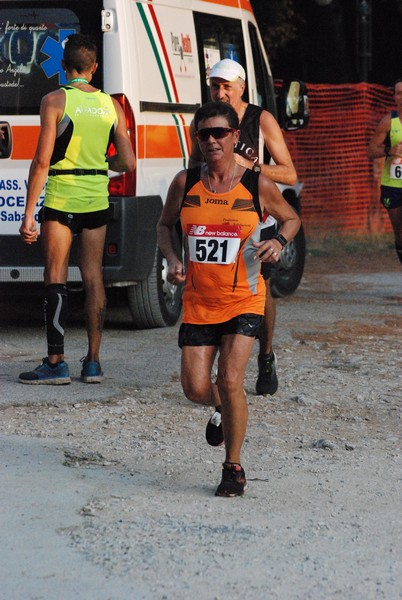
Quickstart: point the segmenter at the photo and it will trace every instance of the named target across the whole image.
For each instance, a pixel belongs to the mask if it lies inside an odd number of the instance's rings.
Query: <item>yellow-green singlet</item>
[[[396,188],[402,188],[402,162],[400,158],[391,156],[386,158],[381,179],[381,185]],[[402,124],[397,111],[391,111],[391,118],[390,131],[388,132],[387,139],[391,148],[402,141]]]
[[[63,170],[82,169],[108,170],[106,155],[108,147],[113,138],[114,130],[117,123],[117,115],[111,97],[107,94],[99,90],[95,92],[86,92],[74,87],[63,88],[66,98],[63,116],[57,127],[56,141],[49,169]],[[57,210],[80,213],[102,210],[108,208],[108,174],[85,175],[65,174],[53,176],[49,176],[46,188],[44,205]]]

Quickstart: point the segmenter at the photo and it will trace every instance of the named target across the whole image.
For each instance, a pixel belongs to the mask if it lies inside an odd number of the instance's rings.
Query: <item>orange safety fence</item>
[[[394,108],[393,90],[377,84],[360,83],[356,84],[307,84],[310,118],[307,128],[301,130],[285,132],[285,138],[293,159],[300,180],[303,184],[302,197],[302,219],[307,236],[319,238],[346,236],[376,236],[392,231],[387,213],[380,203],[379,198],[380,177],[384,159],[371,160],[367,158],[367,145],[379,121],[386,113]]]

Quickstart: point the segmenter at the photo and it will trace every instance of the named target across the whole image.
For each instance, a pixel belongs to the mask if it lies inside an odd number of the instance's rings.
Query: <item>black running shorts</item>
[[[200,325],[183,323],[180,328],[178,344],[181,349],[184,346],[220,346],[222,336],[235,334],[242,335],[249,337],[258,337],[258,333],[263,319],[263,315],[251,314],[241,314],[226,322],[215,324]]]
[[[111,219],[111,206],[104,210],[82,213],[76,213],[61,211],[44,206],[40,210],[38,216],[39,223],[49,220],[50,221],[57,221],[63,225],[67,226],[75,234],[81,233],[83,229],[95,229],[106,225]]]
[[[398,208],[402,206],[402,188],[394,188],[389,186],[385,186],[381,185],[381,202],[384,207],[388,209]]]

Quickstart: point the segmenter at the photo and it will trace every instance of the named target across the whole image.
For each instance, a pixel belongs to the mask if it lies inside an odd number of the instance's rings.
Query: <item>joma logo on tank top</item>
[[[222,199],[208,198],[206,198],[205,203],[206,204],[210,203],[211,204],[220,205],[224,205],[226,206],[230,203],[226,200]]]

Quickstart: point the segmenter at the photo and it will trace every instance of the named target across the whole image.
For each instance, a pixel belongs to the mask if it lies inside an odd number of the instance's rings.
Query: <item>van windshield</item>
[[[64,44],[68,35],[81,32],[81,22],[83,18],[75,8],[76,2],[63,2],[63,8],[45,3],[38,3],[37,8],[31,3],[7,3],[7,9],[0,8],[0,115],[38,114],[41,97],[66,83],[64,71],[61,66]],[[98,12],[98,21],[100,21],[100,12]],[[66,8],[70,3],[73,8]],[[85,33],[90,33],[86,26]]]

